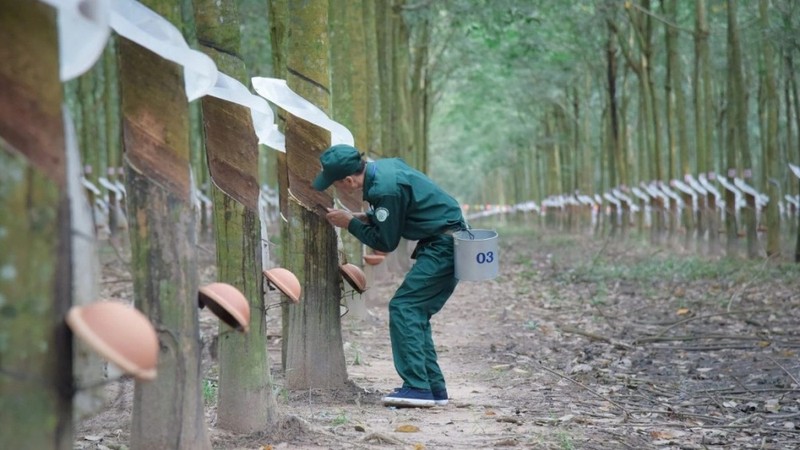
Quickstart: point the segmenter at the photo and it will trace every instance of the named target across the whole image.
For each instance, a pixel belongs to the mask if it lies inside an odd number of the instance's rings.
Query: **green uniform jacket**
[[[450,230],[465,228],[466,224],[463,218],[461,209],[457,201],[438,186],[424,174],[410,167],[399,158],[389,158],[367,163],[363,189],[363,199],[370,203],[371,209],[367,214],[369,220],[367,224],[355,218],[348,223],[348,231],[366,245],[378,251],[391,252],[398,246],[401,237],[410,240],[420,240],[430,238]]]

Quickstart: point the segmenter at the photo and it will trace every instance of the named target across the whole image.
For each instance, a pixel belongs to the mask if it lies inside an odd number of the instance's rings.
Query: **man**
[[[395,368],[403,382],[402,387],[382,398],[385,405],[427,407],[447,404],[448,397],[445,380],[438,363],[431,331],[430,318],[442,308],[452,293],[458,282],[454,275],[454,252],[452,232],[467,228],[459,204],[425,175],[395,158],[366,162],[354,147],[347,145],[334,145],[320,155],[322,171],[312,183],[316,190],[323,191],[332,185],[341,193],[363,192],[363,198],[372,208],[366,213],[353,213],[349,211],[329,208],[326,217],[332,225],[346,229],[364,244],[378,251],[391,252],[397,247],[401,238],[419,241],[412,255],[416,261],[389,303],[390,337]]]

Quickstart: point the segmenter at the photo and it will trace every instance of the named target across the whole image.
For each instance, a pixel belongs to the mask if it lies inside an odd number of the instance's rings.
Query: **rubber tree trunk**
[[[286,63],[288,56],[288,28],[289,0],[268,0],[270,24],[270,39],[272,51],[272,62],[274,75],[281,79],[286,79],[287,75]],[[289,179],[286,152],[276,152],[276,177],[278,182],[279,202],[279,208],[282,219],[288,217],[288,197]],[[286,305],[281,308],[282,328],[281,333],[283,337],[288,335],[287,326],[288,328],[290,306]],[[286,121],[286,114],[283,110],[277,109],[277,123],[280,131],[285,133]],[[281,368],[286,370],[286,361],[288,338],[281,339]],[[281,240],[283,242],[290,232],[288,221],[280,220],[279,224]],[[285,256],[285,252],[282,248],[280,256],[282,260]]]
[[[347,127],[353,134],[356,148],[362,152],[366,143],[367,101],[365,35],[362,24],[363,6],[361,2],[336,3],[330,5],[329,35],[331,50],[331,104],[332,118]],[[343,230],[340,233],[347,261],[363,268],[363,258],[364,246],[353,236]],[[348,311],[347,317],[362,320],[366,318],[366,305],[363,295],[352,295],[345,298]],[[360,191],[351,194],[337,193],[342,203],[352,211],[362,211],[363,197]]]
[[[764,72],[766,120],[766,132],[764,136],[766,147],[763,152],[763,175],[762,179],[766,182],[766,192],[770,199],[778,199],[782,196],[779,181],[780,177],[778,140],[778,117],[779,102],[774,71],[774,50],[770,41],[765,39],[762,51]],[[766,207],[767,237],[766,253],[768,257],[776,257],[780,255],[781,224],[778,205],[778,201],[769,201]],[[769,29],[768,4],[767,0],[759,0],[761,27],[766,33]]]
[[[712,82],[709,55],[709,38],[710,34],[706,17],[706,8],[707,0],[696,0],[695,5],[695,22],[694,43],[695,51],[693,84],[695,117],[695,134],[697,166],[698,173],[706,173],[714,171],[712,144],[713,134],[713,112],[711,88]],[[719,250],[719,213],[715,206],[717,202],[709,196],[705,211],[706,223],[705,227],[708,231],[708,249],[710,254],[717,254]],[[697,230],[702,233],[702,229]]]
[[[182,68],[125,39],[119,39],[119,50],[122,123],[132,265],[135,304],[152,322],[158,333],[160,345],[157,380],[149,382],[137,382],[134,391],[131,432],[131,449],[210,449],[210,441],[206,432],[201,391],[199,326],[198,321],[197,219],[193,208],[190,169],[189,112],[183,85]],[[178,5],[166,1],[148,3],[156,12],[180,26]]]
[[[317,204],[332,205],[332,199],[327,194],[314,191],[309,185],[320,169],[318,157],[330,144],[330,133],[292,115],[288,115],[286,127],[286,153],[290,196],[287,200],[287,215],[289,232],[284,236],[284,266],[296,274],[305,292],[301,304],[287,307],[288,322],[285,327],[286,353],[285,373],[286,385],[288,389],[343,388],[347,378],[342,341],[339,305],[341,295],[341,279],[339,275],[336,233],[324,218],[310,211]],[[328,0],[312,0],[307,2],[291,1],[289,5],[289,27],[292,31],[288,44],[288,86],[323,111],[328,111],[330,101],[328,23]]]
[[[670,155],[673,162],[670,166],[670,180],[675,178],[682,179],[684,175],[692,173],[689,153],[688,136],[686,119],[687,113],[683,82],[683,70],[682,63],[678,55],[679,46],[678,39],[678,31],[676,27],[664,24],[665,30],[667,54],[668,77],[665,81],[667,97],[666,104],[668,108],[668,134],[670,138]],[[689,248],[692,244],[694,233],[699,217],[689,201],[682,215],[682,224],[685,229],[684,247]],[[666,14],[673,22],[677,20],[677,0],[672,0],[661,6],[665,9]]]
[[[277,420],[277,406],[273,394],[268,351],[261,249],[261,228],[258,210],[259,185],[258,180],[258,146],[249,109],[217,98],[206,96],[201,101],[208,164],[213,185],[214,228],[218,281],[236,286],[248,299],[251,312],[249,334],[237,333],[221,321],[219,328],[219,383],[217,409],[217,424],[220,428],[241,433],[250,433],[266,429]],[[245,65],[239,56],[240,46],[238,13],[235,0],[194,0],[197,31],[202,50],[211,57],[222,72],[235,78],[244,84],[248,83]]]
[[[72,418],[72,356],[71,337],[63,319],[71,303],[70,222],[66,183],[62,113],[62,90],[59,75],[56,15],[54,10],[43,3],[0,0],[0,92],[0,246],[0,264],[3,273],[0,283],[0,386],[0,448],[71,449],[73,437]]]
[[[365,148],[369,155],[374,157],[383,152],[382,135],[381,88],[381,82],[379,74],[379,63],[378,40],[376,17],[376,3],[372,0],[363,0],[363,27],[365,31],[365,46],[366,66],[365,73],[368,96],[367,105],[366,121],[367,134]]]
[[[794,118],[796,122],[796,128],[800,133],[800,93],[797,86],[797,82],[794,70],[793,57],[792,59],[791,54],[787,54],[785,57],[786,64],[788,69],[788,85],[787,89],[791,89],[795,114]],[[800,211],[797,211],[795,219],[796,221],[796,235],[794,259],[795,263],[800,263]],[[800,136],[797,141],[796,156],[800,158]],[[796,194],[800,194],[800,192],[794,191]]]
[[[751,156],[748,142],[747,121],[748,112],[746,90],[742,63],[741,48],[737,19],[737,0],[727,0],[727,21],[728,27],[727,36],[729,87],[727,94],[730,107],[727,117],[730,143],[733,149],[738,151],[737,155],[741,164],[739,166],[739,175],[745,178],[749,178],[748,172],[752,170]],[[747,239],[747,257],[756,259],[758,252],[756,229],[756,212],[754,208],[746,208],[742,211]],[[730,159],[727,166],[732,170],[737,167]],[[731,172],[728,176],[733,176],[736,172]],[[731,245],[727,245],[730,250]]]

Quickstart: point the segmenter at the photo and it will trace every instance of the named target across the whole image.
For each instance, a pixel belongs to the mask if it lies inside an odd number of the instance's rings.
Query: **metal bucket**
[[[469,229],[453,233],[455,257],[455,277],[460,280],[467,281],[481,281],[493,279],[499,274],[499,267],[498,235],[494,230],[478,229]]]

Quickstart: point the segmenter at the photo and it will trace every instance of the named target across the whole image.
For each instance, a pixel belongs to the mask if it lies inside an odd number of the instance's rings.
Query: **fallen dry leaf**
[[[400,425],[394,430],[397,432],[403,432],[407,433],[418,432],[421,430],[416,426],[408,424],[402,424],[404,425]]]
[[[690,309],[688,308],[679,308],[676,312],[677,315],[687,315],[690,311]]]
[[[650,434],[651,438],[658,440],[668,440],[673,438],[673,436],[670,432],[660,431],[651,431]]]

